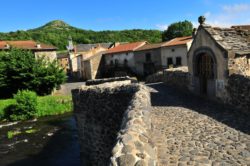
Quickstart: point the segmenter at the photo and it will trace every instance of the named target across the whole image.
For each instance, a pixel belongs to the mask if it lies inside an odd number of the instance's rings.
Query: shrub
[[[4,51],[0,52],[0,98],[9,98],[13,96],[18,90],[23,89],[35,91],[39,95],[46,95],[52,93],[53,89],[57,87],[65,81],[66,76],[63,70],[56,61],[50,62],[44,57],[37,57],[31,52],[23,50],[11,49],[6,52]]]
[[[21,90],[23,91],[17,91],[19,92],[15,95],[14,96],[16,103],[11,105],[5,109],[5,118],[6,118],[12,121],[20,120],[24,120],[31,119],[35,117],[37,112],[37,96],[35,92],[30,91],[26,90]]]

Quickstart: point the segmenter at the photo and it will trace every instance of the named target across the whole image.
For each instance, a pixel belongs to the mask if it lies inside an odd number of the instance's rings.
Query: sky
[[[25,30],[39,27],[52,20],[62,20],[71,25],[80,28],[98,31],[103,30],[143,29],[157,29],[162,30],[166,29],[172,23],[187,20],[192,22],[194,26],[198,26],[198,17],[203,14],[207,19],[206,23],[216,26],[227,27],[238,24],[250,24],[250,0],[3,0],[0,4],[0,9],[1,13],[0,20],[0,32],[7,32],[19,30]]]

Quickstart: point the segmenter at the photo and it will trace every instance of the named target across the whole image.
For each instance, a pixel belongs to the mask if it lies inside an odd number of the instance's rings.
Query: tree
[[[35,58],[34,54],[28,51],[15,49],[12,49],[7,52],[0,52],[0,98],[12,97],[13,94],[17,93],[18,90],[30,90],[34,91],[39,95],[46,95],[51,93],[53,89],[61,84],[65,81],[66,76],[62,69],[58,66],[56,61],[50,62],[45,60],[45,58]]]
[[[190,36],[192,35],[193,27],[192,23],[189,21],[186,20],[182,22],[177,22],[170,25],[167,30],[164,31],[162,35],[162,39],[163,41],[167,41],[177,37]]]

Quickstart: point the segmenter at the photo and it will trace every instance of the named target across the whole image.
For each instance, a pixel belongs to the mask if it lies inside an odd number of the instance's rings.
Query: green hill
[[[115,42],[113,41],[122,42],[147,41],[152,43],[159,42],[163,39],[161,36],[162,32],[158,30],[149,30],[135,29],[131,30],[113,31],[99,31],[85,30],[74,27],[64,22],[59,20],[55,20],[48,23],[38,28],[25,31],[20,31],[5,33],[0,33],[0,40],[30,40],[30,39],[41,42],[57,46],[61,50],[65,50],[67,45],[69,36],[71,36],[74,42],[78,44],[81,43],[85,44],[90,43]]]

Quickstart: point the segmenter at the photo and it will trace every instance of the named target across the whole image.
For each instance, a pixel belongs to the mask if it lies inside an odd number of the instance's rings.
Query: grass
[[[15,136],[21,134],[21,132],[19,131],[8,131],[7,134],[7,138],[10,139],[11,139]]]
[[[37,104],[38,111],[36,115],[36,117],[40,117],[47,116],[65,114],[63,113],[71,112],[72,110],[72,101],[71,96],[45,96],[43,97],[38,97],[38,106]],[[4,118],[4,109],[9,106],[15,103],[15,100],[13,99],[7,99],[3,100],[0,100],[0,120],[3,120]]]

